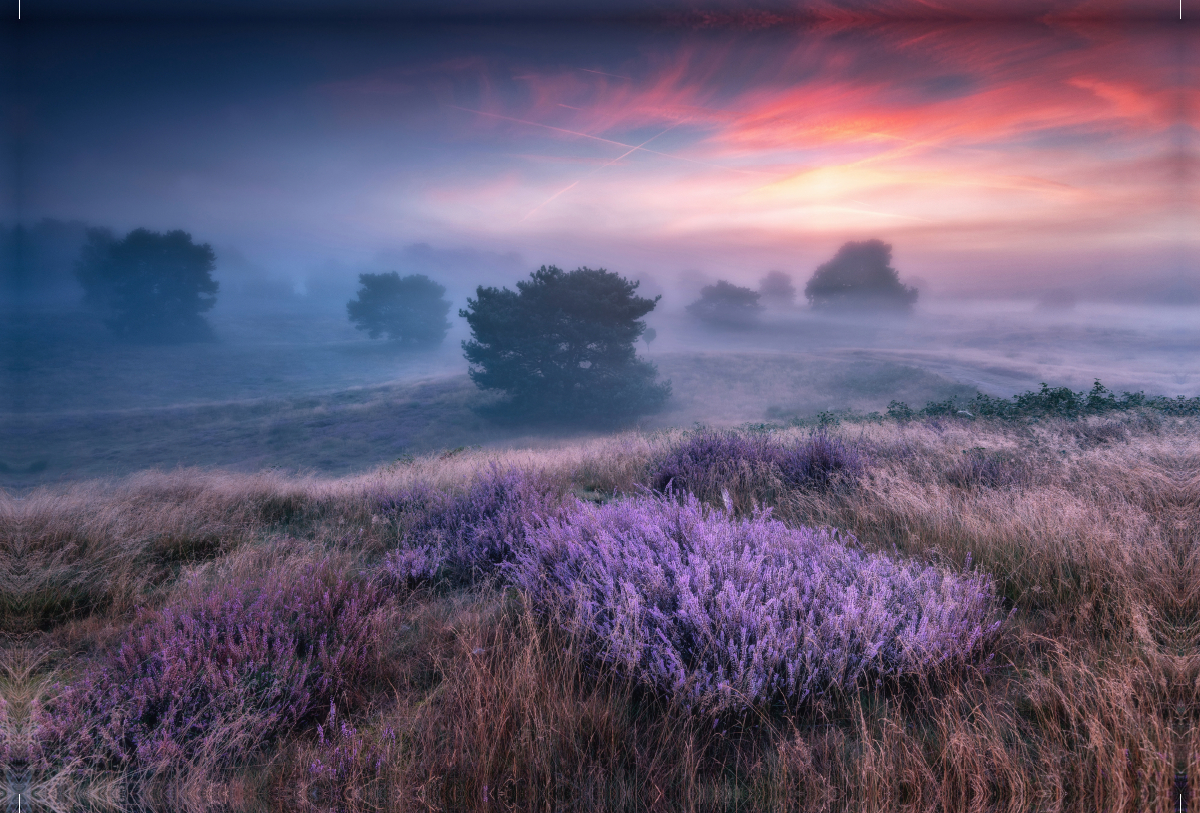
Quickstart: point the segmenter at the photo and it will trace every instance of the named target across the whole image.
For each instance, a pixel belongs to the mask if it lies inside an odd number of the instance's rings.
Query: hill
[[[471,449],[410,459],[341,478],[191,469],[67,485],[0,497],[4,525],[0,744],[10,791],[53,809],[170,801],[171,806],[313,809],[506,808],[840,810],[1121,810],[1174,808],[1200,769],[1197,634],[1200,600],[1198,418],[1137,407],[1070,419],[1022,416],[982,419],[948,414],[813,426],[630,433],[523,449]],[[715,574],[747,590],[656,621],[648,603],[637,613],[583,574],[609,568],[650,603],[683,588],[645,581],[647,561],[682,573],[668,534],[633,558],[627,554],[681,511]],[[786,582],[814,586],[805,605],[819,614],[799,623],[810,652],[780,673],[746,635],[776,606],[750,587],[792,565],[810,568]],[[590,590],[628,625],[596,638],[605,620],[571,598]],[[667,479],[711,506],[648,494]],[[681,658],[679,681],[642,656],[650,651]],[[836,660],[837,629],[854,630],[855,660]],[[627,523],[621,545],[594,545],[605,523]],[[702,691],[709,663],[745,664]],[[670,646],[633,634],[654,621]],[[710,595],[693,570],[694,595]],[[577,587],[555,592],[569,572]],[[704,628],[723,640],[694,638]]]

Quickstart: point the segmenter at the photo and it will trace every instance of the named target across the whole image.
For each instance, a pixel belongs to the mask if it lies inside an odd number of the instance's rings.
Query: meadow
[[[0,487],[15,490],[91,478],[123,476],[147,469],[204,466],[250,472],[274,468],[293,473],[352,474],[408,457],[461,447],[531,447],[598,436],[586,427],[504,426],[483,421],[475,410],[490,399],[469,381],[455,334],[436,351],[407,351],[363,338],[342,316],[307,313],[270,312],[250,318],[239,313],[214,321],[220,340],[209,344],[133,345],[114,342],[94,316],[86,314],[39,319],[36,324],[16,324],[22,340],[6,354],[9,376],[0,393]],[[882,410],[893,397],[917,404],[954,397],[969,398],[978,390],[914,363],[866,356],[851,346],[801,350],[760,335],[740,348],[716,350],[712,337],[685,333],[678,343],[667,334],[647,356],[672,383],[674,395],[663,413],[642,417],[639,428],[651,431],[701,422],[721,425],[811,417],[826,409]]]
[[[1116,811],[1188,809],[1200,771],[1200,418],[1135,407],[1067,418],[1029,412],[1003,418],[946,415],[720,429],[669,429],[543,442],[539,448],[471,448],[402,459],[366,472],[338,477],[192,468],[46,486],[0,496],[4,524],[2,726],[8,797],[37,809],[546,810]]]

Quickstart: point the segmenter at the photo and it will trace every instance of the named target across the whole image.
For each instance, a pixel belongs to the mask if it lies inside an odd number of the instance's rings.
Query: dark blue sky
[[[433,7],[403,3],[410,16],[379,15],[367,21],[312,16],[301,5],[237,4],[238,15],[220,15],[220,5],[166,7],[191,19],[144,19],[136,2],[89,4],[92,19],[70,18],[84,6],[44,2],[31,22],[7,27],[6,111],[5,220],[73,219],[124,230],[182,228],[272,275],[300,280],[333,265],[356,266],[416,243],[481,256],[519,256],[526,264],[603,265],[665,277],[686,272],[755,279],[772,266],[805,275],[844,240],[879,236],[896,244],[900,266],[947,291],[1001,292],[1052,283],[1118,290],[1139,278],[1174,279],[1193,275],[1195,67],[1183,28],[1118,24],[1119,6],[1090,3],[1030,4],[1058,14],[1011,21],[937,21],[929,3],[872,3],[887,21],[846,14],[863,4],[814,4],[785,19],[779,6],[718,6],[712,14],[643,15],[636,20],[429,22],[410,15]],[[985,16],[1002,6],[958,3],[942,9]],[[497,8],[483,2],[437,7],[463,13]],[[398,9],[365,3],[349,9]]]

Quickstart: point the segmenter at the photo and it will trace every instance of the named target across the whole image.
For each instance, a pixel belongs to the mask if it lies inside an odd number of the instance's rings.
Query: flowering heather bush
[[[477,575],[491,571],[499,563],[508,559],[512,546],[524,538],[526,523],[554,514],[559,508],[559,496],[555,487],[542,473],[494,467],[470,483],[465,492],[455,493],[422,484],[378,498],[380,509],[401,525],[401,547],[386,556],[384,571],[395,580],[404,583],[444,577],[456,581],[470,581]]]
[[[974,656],[999,627],[992,585],[985,575],[951,573],[852,549],[853,538],[807,528],[792,529],[763,512],[739,522],[688,497],[682,504],[666,498],[639,498],[598,507],[583,506],[569,519],[555,519],[529,532],[528,545],[520,551],[510,572],[541,610],[561,613],[569,627],[594,643],[600,658],[626,674],[691,706],[714,714],[776,703],[795,703],[833,688],[848,689],[874,677],[909,675]]]
[[[656,465],[650,477],[650,487],[657,491],[664,492],[669,489],[703,495],[718,492],[736,478],[750,479],[776,462],[779,450],[765,434],[744,434],[730,430],[700,429],[687,435],[683,441],[671,449]]]
[[[866,462],[860,450],[847,445],[843,440],[818,432],[805,441],[781,449],[777,463],[782,479],[790,485],[801,488],[824,488],[830,486],[838,476],[856,477],[866,469]]]
[[[218,767],[233,765],[321,709],[369,667],[379,637],[377,608],[383,599],[380,589],[361,582],[349,581],[310,566],[300,572],[278,569],[268,572],[258,584],[231,584],[180,606],[172,606],[136,625],[117,650],[35,712],[35,734],[48,764],[64,764],[77,760],[89,767],[159,770],[191,762]]]
[[[840,475],[855,476],[866,468],[862,454],[839,439],[818,432],[805,440],[783,445],[766,434],[745,434],[730,430],[703,429],[689,434],[684,441],[673,448],[657,463],[650,477],[650,488],[664,493],[668,489],[696,494],[703,499],[715,497],[723,490],[750,489],[770,476],[776,476],[787,485],[798,488],[826,488]]]

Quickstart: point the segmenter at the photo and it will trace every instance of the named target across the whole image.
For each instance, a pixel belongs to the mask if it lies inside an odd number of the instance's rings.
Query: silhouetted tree
[[[359,274],[360,287],[356,299],[347,303],[347,313],[358,330],[365,330],[372,340],[385,333],[390,340],[413,346],[436,346],[443,341],[449,328],[447,316],[452,303],[443,298],[447,290],[424,275],[412,275],[401,278],[396,272],[378,274]]]
[[[473,339],[462,343],[472,379],[481,389],[504,391],[509,399],[493,411],[527,419],[584,419],[609,423],[660,408],[670,394],[670,383],[656,383],[656,367],[637,358],[634,346],[646,327],[640,318],[654,309],[659,297],[652,300],[636,296],[637,283],[602,269],[581,268],[568,273],[554,266],[544,266],[516,285],[517,291],[481,286],[460,315],[468,320]]]
[[[918,291],[901,283],[896,270],[890,266],[892,246],[876,239],[859,242],[847,242],[838,251],[834,258],[820,266],[806,285],[805,295],[814,308],[848,308],[910,310],[917,299]]]
[[[790,306],[794,304],[796,291],[790,276],[780,271],[771,271],[759,282],[759,292],[764,299],[775,304],[783,306]]]
[[[214,306],[218,283],[210,277],[215,265],[215,255],[210,245],[193,243],[191,235],[181,230],[160,233],[138,228],[119,241],[105,229],[90,229],[74,272],[85,290],[85,302],[102,310],[106,315],[105,324],[119,336],[135,340],[159,342],[192,341],[211,339],[211,330],[201,314]]]
[[[737,286],[723,280],[718,280],[717,284],[701,288],[701,297],[685,309],[694,316],[707,322],[730,327],[746,327],[754,324],[764,307],[758,303],[760,295],[751,289]]]

